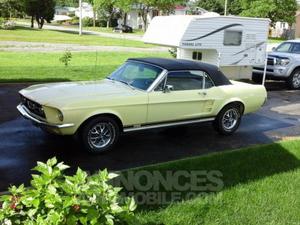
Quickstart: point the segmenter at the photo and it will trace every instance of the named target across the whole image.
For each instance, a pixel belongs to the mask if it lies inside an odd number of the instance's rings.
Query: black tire
[[[295,90],[299,90],[300,88],[300,69],[295,69],[297,70],[294,70],[292,74],[289,76],[286,82],[289,88],[290,89]]]
[[[82,129],[81,136],[81,138],[83,145],[88,152],[98,154],[98,153],[102,153],[110,150],[114,147],[118,140],[120,135],[120,128],[114,119],[107,117],[103,116],[99,116],[99,117],[94,118],[87,122]]]
[[[263,76],[263,75],[255,73],[253,73],[252,76],[252,81],[257,84],[262,84]]]
[[[217,116],[213,124],[215,129],[219,134],[224,135],[230,135],[232,134],[238,129],[241,122],[242,112],[240,111],[242,111],[238,104],[229,104],[222,109]],[[225,117],[228,116],[228,113],[233,113],[236,121],[231,125],[233,126],[229,126],[229,122],[225,123]],[[229,119],[228,117],[227,121]]]

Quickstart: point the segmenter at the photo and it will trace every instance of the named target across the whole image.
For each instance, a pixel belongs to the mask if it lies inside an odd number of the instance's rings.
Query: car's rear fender
[[[244,114],[245,109],[246,107],[245,108],[245,103],[240,98],[234,97],[229,99],[228,99],[221,104],[216,110],[216,115],[218,115],[221,110],[226,106],[232,104],[238,105],[240,109],[241,114]]]
[[[266,100],[267,94],[265,87],[261,85],[254,85],[241,82],[233,81],[232,82],[235,87],[224,87],[222,88],[227,98],[224,102],[220,108],[221,109],[228,104],[232,102],[241,102],[244,106],[244,114],[245,114],[257,111],[263,104]]]

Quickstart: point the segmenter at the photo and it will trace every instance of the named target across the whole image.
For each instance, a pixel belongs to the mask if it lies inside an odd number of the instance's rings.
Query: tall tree
[[[200,0],[196,2],[197,6],[209,11],[215,12],[221,14],[225,13],[224,12],[224,0]]]
[[[242,0],[242,4],[243,12],[240,14],[244,16],[255,17],[262,17],[271,19],[273,26],[276,22],[280,21],[289,23],[290,25],[294,23],[295,21],[295,16],[297,9],[297,4],[296,0],[246,0]]]
[[[55,0],[23,0],[24,2],[24,8],[27,15],[31,16],[31,27],[35,26],[34,25],[34,19],[36,20],[39,29],[43,29],[42,28],[46,20],[49,24],[54,17],[55,11],[55,7],[56,3]]]
[[[115,0],[93,0],[93,3],[94,11],[98,13],[97,14],[103,18],[107,21],[107,27],[110,27],[110,24],[112,20],[113,19],[115,14],[115,10],[114,6],[115,4]]]
[[[79,5],[79,1],[77,0],[56,0],[56,5],[60,6],[64,7],[62,6],[73,7],[78,7]]]
[[[220,14],[224,14],[225,6],[225,0],[198,0],[196,3],[196,5],[206,10],[216,12]],[[242,9],[241,4],[241,0],[228,0],[227,2],[228,6],[227,4],[228,13],[232,15],[237,15],[241,13]]]
[[[17,16],[23,12],[23,5],[21,1],[19,0],[0,0],[0,16],[3,17],[9,18],[13,16]]]

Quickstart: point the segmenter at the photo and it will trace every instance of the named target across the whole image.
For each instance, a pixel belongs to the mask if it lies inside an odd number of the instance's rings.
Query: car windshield
[[[291,53],[300,54],[300,43],[285,42],[283,43],[277,47],[275,51],[278,52],[287,53]]]
[[[162,69],[155,66],[137,62],[127,62],[124,64],[107,78],[108,79],[116,81],[121,82],[129,86],[143,90],[147,90],[162,71]]]

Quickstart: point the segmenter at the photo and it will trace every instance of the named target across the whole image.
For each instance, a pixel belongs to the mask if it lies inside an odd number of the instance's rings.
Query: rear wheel
[[[117,142],[120,134],[120,129],[117,123],[112,118],[106,117],[99,117],[92,119],[83,127],[81,135],[82,141],[85,148],[88,152],[95,153],[101,153],[112,149]]]
[[[214,127],[217,132],[223,135],[230,135],[234,133],[238,128],[240,124],[241,120],[241,110],[238,104],[232,104],[225,106],[220,112],[214,122]]]
[[[296,69],[289,77],[287,80],[287,84],[290,89],[300,89],[300,69]]]

